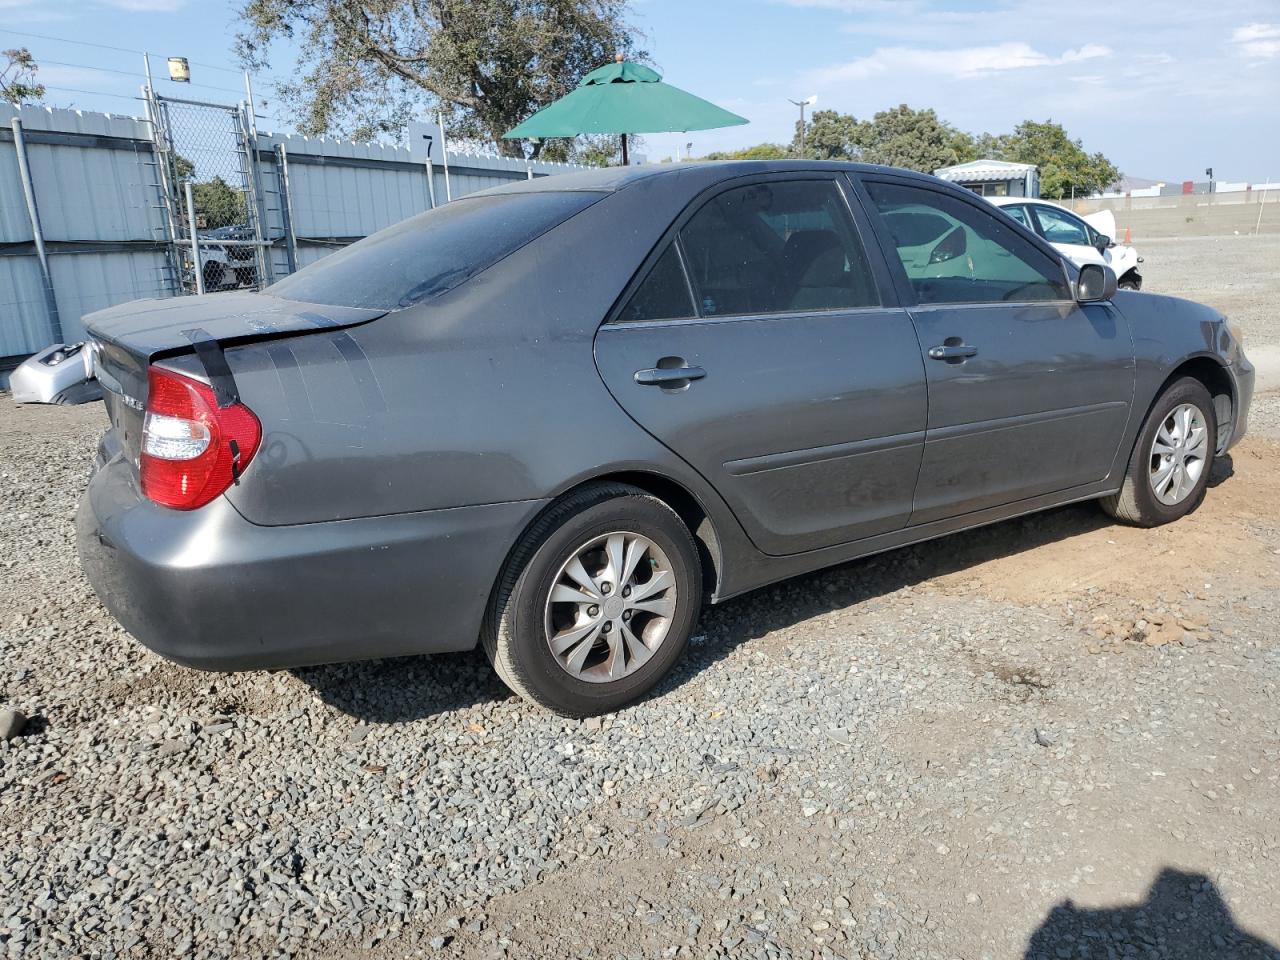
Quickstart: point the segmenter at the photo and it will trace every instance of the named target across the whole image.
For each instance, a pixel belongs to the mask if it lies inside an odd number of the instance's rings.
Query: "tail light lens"
[[[152,366],[143,429],[140,472],[143,493],[154,502],[172,508],[190,510],[205,505],[224,492],[240,475],[253,457],[261,440],[261,426],[255,415],[238,401],[220,409],[211,388],[197,380]]]

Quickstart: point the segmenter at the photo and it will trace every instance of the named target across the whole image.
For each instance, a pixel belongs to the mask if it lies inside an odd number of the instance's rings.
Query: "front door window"
[[[867,182],[867,190],[889,232],[902,267],[919,303],[953,303],[1070,300],[1070,292],[1060,265],[1052,261],[993,212],[988,213],[946,193],[899,183]]]

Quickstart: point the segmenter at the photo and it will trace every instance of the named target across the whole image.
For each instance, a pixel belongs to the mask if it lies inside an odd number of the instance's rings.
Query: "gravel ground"
[[[1205,506],[1183,522],[1149,532],[1110,525],[1090,504],[1019,520],[791,581],[706,612],[687,660],[653,698],[602,720],[565,722],[508,696],[476,654],[239,675],[197,674],[154,657],[125,635],[93,599],[75,564],[70,522],[103,417],[100,407],[0,409],[0,703],[30,716],[22,735],[0,743],[0,957],[290,956],[374,960],[411,957],[1280,958],[1280,483],[1280,419],[1274,393],[1259,397],[1254,432],[1217,470]],[[1144,244],[1149,287],[1168,291],[1184,269],[1205,269],[1203,298],[1230,311],[1258,346],[1277,345],[1275,247],[1226,238],[1200,244],[1240,244],[1228,284],[1189,240]]]

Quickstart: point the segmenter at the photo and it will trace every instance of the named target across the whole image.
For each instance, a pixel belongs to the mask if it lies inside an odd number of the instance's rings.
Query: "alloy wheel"
[[[1202,411],[1194,404],[1182,403],[1169,412],[1157,430],[1149,452],[1149,482],[1156,497],[1161,503],[1172,506],[1182,502],[1195,488],[1206,466],[1208,450],[1208,432]]]
[[[666,639],[671,627],[677,604],[676,578],[666,553],[652,540],[635,532],[617,531],[594,537],[574,550],[558,571],[545,604],[545,637],[557,664],[571,676],[584,682],[612,682],[627,676],[642,666]]]

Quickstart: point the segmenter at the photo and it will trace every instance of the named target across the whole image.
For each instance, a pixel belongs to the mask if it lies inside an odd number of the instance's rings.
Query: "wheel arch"
[[[1210,354],[1201,354],[1183,360],[1163,381],[1153,396],[1147,411],[1147,416],[1156,402],[1173,383],[1184,377],[1190,377],[1200,382],[1209,391],[1214,403],[1217,426],[1217,453],[1224,451],[1229,443],[1237,400],[1234,381],[1221,360]]]
[[[530,519],[513,540],[501,567],[495,573],[491,596],[496,592],[511,556],[529,532],[546,513],[562,501],[587,487],[603,484],[616,483],[634,487],[659,499],[671,508],[690,531],[698,550],[705,596],[714,596],[723,576],[723,553],[721,541],[709,512],[698,497],[684,484],[665,475],[648,470],[634,469],[620,469],[602,473],[578,480],[561,491]]]

